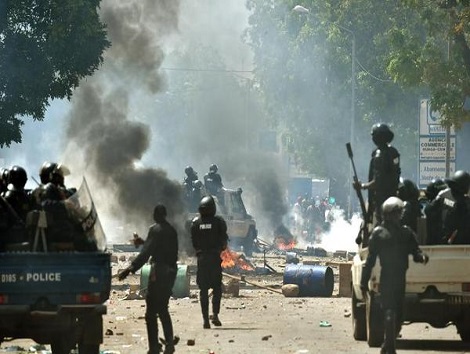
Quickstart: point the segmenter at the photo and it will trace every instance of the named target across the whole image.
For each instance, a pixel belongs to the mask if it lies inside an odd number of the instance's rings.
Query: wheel
[[[51,350],[52,354],[69,354],[71,350],[71,347],[69,343],[68,343],[64,340],[60,338],[56,338],[51,344]]]
[[[384,340],[384,322],[383,313],[379,302],[376,297],[373,293],[369,293],[366,302],[367,341],[370,347],[380,347]]]
[[[363,341],[367,340],[367,331],[366,312],[366,308],[365,304],[361,304],[357,298],[355,294],[354,290],[352,290],[352,316],[353,336],[355,340]]]
[[[100,353],[99,344],[89,344],[79,343],[78,348],[78,353],[81,354],[98,354]]]
[[[455,323],[457,328],[457,330],[460,336],[462,341],[466,342],[470,342],[470,312],[465,311],[463,316]]]

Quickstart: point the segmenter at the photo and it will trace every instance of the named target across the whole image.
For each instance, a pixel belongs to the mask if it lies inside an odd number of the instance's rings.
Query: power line
[[[391,82],[394,80],[390,79],[383,79],[376,76],[369,72],[360,62],[356,57],[356,61],[360,68],[367,74],[376,80],[382,82]]]
[[[237,70],[217,69],[209,69],[189,68],[178,68],[164,67],[159,68],[163,70],[174,71],[181,71],[202,72],[214,72],[235,73],[252,73],[255,71],[251,70]]]

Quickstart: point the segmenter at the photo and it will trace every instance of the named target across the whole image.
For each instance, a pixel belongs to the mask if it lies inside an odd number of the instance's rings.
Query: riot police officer
[[[219,173],[218,172],[218,167],[216,164],[212,164],[209,168],[209,172],[204,176],[204,181],[205,187],[208,193],[212,195],[217,195],[220,190],[222,189],[223,185],[221,177]]]
[[[401,217],[404,206],[403,201],[396,197],[390,197],[382,205],[383,222],[374,228],[369,242],[368,255],[362,273],[360,285],[363,291],[368,291],[368,281],[378,256],[381,264],[380,283],[380,292],[384,317],[385,339],[380,353],[389,354],[395,353],[395,339],[401,327],[403,302],[405,293],[406,277],[408,266],[408,255],[412,255],[415,262],[427,264],[428,256],[423,253],[419,247],[414,233],[409,227],[401,225]]]
[[[222,269],[221,264],[222,260],[220,254],[227,246],[228,239],[226,221],[220,216],[216,216],[216,205],[212,196],[206,196],[201,199],[199,207],[199,216],[192,221],[191,230],[191,238],[197,259],[197,281],[200,291],[200,302],[203,319],[203,328],[210,328],[209,315],[209,301],[208,290],[213,289],[212,308],[212,323],[216,326],[221,326],[222,324],[218,316],[220,311],[221,298],[222,294]]]
[[[429,240],[431,244],[469,243],[470,242],[465,235],[466,234],[468,214],[468,202],[469,198],[467,194],[470,186],[470,173],[460,170],[455,172],[450,179],[446,180],[448,187],[439,193],[433,202],[429,205],[428,212],[436,217],[436,233],[431,233],[432,239]]]
[[[408,226],[417,234],[418,220],[421,215],[421,209],[419,203],[419,190],[415,183],[409,179],[405,179],[400,184],[397,191],[398,196],[404,203],[404,208],[402,216],[402,224]]]
[[[8,184],[8,179],[9,171],[7,168],[4,168],[0,169],[0,194],[6,192]]]
[[[381,222],[381,207],[384,201],[392,196],[396,196],[401,172],[400,163],[400,154],[394,147],[389,144],[393,141],[394,134],[386,123],[377,123],[372,126],[371,135],[376,148],[372,153],[369,168],[369,176],[367,184],[359,182],[353,184],[356,189],[368,189],[369,214],[372,216],[372,212],[375,219],[373,223],[375,226]]]
[[[128,268],[119,273],[119,280],[125,279],[130,272],[134,273],[142,267],[151,256],[151,269],[149,277],[148,289],[146,297],[146,310],[145,317],[147,330],[149,349],[148,354],[156,354],[160,352],[160,346],[158,342],[158,332],[157,315],[160,319],[164,334],[166,344],[164,354],[170,354],[175,351],[172,321],[168,310],[169,300],[176,277],[177,273],[178,245],[177,233],[173,226],[166,220],[167,212],[165,206],[161,204],[156,204],[153,215],[155,222],[149,229],[147,238],[140,253]]]
[[[30,199],[27,193],[24,188],[26,184],[28,178],[25,169],[20,166],[14,165],[9,171],[9,176],[7,189],[4,193],[4,197],[19,218],[24,222],[26,221],[26,214],[30,211],[31,207]]]

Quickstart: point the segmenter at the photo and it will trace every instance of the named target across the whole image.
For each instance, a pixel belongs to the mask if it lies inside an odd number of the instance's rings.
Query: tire
[[[52,354],[69,354],[71,350],[70,345],[64,340],[60,338],[56,338],[51,344],[51,350]]]
[[[455,325],[456,323],[457,330],[462,341],[467,343],[470,342],[470,312],[465,311],[463,317],[457,321],[456,321]]]
[[[369,347],[380,347],[384,340],[384,323],[383,312],[379,303],[374,293],[369,293],[366,303],[367,336],[367,340]]]
[[[100,345],[98,344],[89,344],[79,343],[78,348],[79,349],[78,352],[80,354],[99,354],[100,352],[100,348],[99,350]]]
[[[352,317],[353,335],[354,339],[359,341],[363,341],[367,340],[367,330],[366,311],[366,307],[364,303],[362,306],[359,306],[360,303],[355,294],[354,290],[352,290],[352,306],[351,304],[352,312]]]

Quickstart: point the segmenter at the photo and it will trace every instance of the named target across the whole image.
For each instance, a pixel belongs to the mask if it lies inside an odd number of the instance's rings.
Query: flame
[[[222,262],[221,264],[223,269],[234,268],[236,267],[243,270],[251,271],[255,268],[241,256],[243,255],[230,250],[228,248],[221,252],[221,256]]]
[[[275,240],[275,244],[278,249],[288,251],[286,250],[291,250],[295,247],[297,243],[295,239],[288,241],[287,241],[282,237],[277,237]]]

